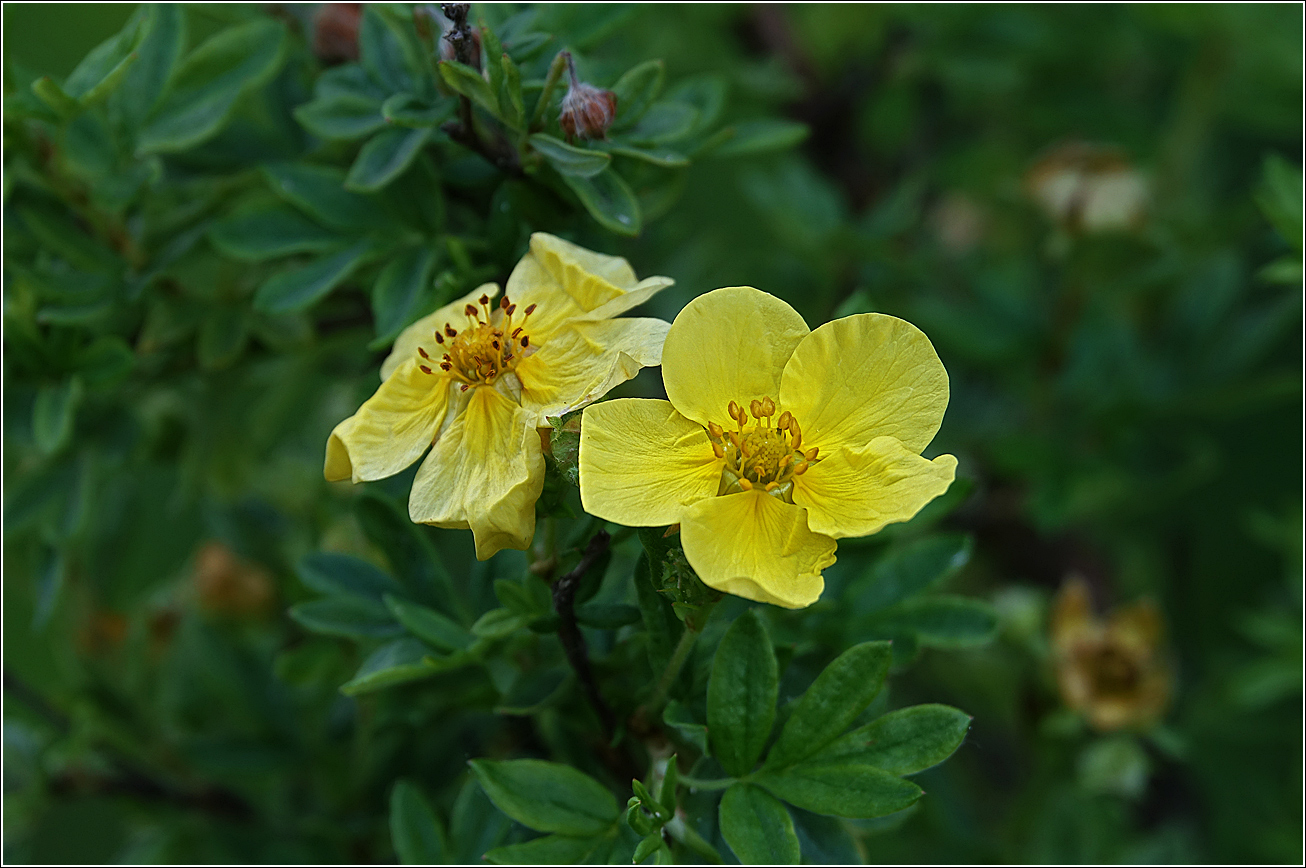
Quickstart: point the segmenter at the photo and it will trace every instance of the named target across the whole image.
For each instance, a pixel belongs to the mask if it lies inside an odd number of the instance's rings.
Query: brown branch
[[[611,738],[615,731],[616,717],[601,696],[590,665],[586,644],[575,618],[574,605],[575,596],[583,576],[606,551],[611,537],[605,530],[601,530],[590,539],[579,563],[569,572],[558,579],[553,586],[553,603],[560,620],[558,635],[569,662],[576,674],[590,702],[601,721],[607,738]]]

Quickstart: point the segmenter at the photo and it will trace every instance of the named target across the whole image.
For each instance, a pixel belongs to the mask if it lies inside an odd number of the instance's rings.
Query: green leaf
[[[432,275],[437,259],[437,252],[428,245],[404,250],[394,257],[380,272],[372,292],[372,307],[378,341],[391,341],[400,331],[424,312],[432,281]]]
[[[641,840],[635,851],[633,858],[633,862],[637,864],[641,863],[660,849],[665,847],[661,832],[658,831],[648,835]]]
[[[345,181],[345,189],[357,192],[372,192],[385,187],[409,167],[431,135],[430,128],[391,128],[378,133],[363,146],[351,167]]]
[[[621,76],[611,89],[618,99],[614,126],[622,130],[640,120],[661,92],[665,78],[665,63],[659,59],[642,62],[629,70]]]
[[[242,95],[270,81],[280,67],[286,51],[286,34],[284,25],[272,19],[259,19],[218,32],[189,55],[179,68],[169,94],[148,121],[139,138],[138,151],[143,154],[176,152],[190,148],[216,135],[228,121]]]
[[[437,648],[452,652],[464,650],[472,644],[474,637],[470,632],[446,616],[428,607],[386,594],[382,599],[398,621],[411,633],[418,638]]]
[[[82,111],[80,104],[70,96],[48,75],[35,80],[32,84],[32,90],[40,99],[61,117],[67,119]]]
[[[526,624],[526,618],[506,608],[496,608],[485,613],[471,626],[471,632],[477,637],[489,639],[506,637]]]
[[[766,627],[755,609],[750,609],[738,618],[727,631],[716,650],[707,691],[707,723],[713,754],[729,774],[739,777],[752,771],[769,737],[775,717],[778,688],[778,668]]]
[[[406,780],[400,779],[391,791],[389,820],[392,842],[401,864],[441,864],[446,862],[448,851],[442,826],[417,786]]]
[[[562,175],[589,178],[603,171],[611,161],[611,156],[600,151],[577,147],[543,133],[536,133],[529,137],[530,144],[538,152]]]
[[[500,62],[503,72],[503,80],[499,90],[500,115],[513,130],[522,131],[525,127],[526,121],[520,71],[507,53],[501,55]]]
[[[859,583],[863,588],[856,597],[856,609],[861,612],[871,612],[884,609],[945,581],[969,562],[972,550],[972,540],[966,534],[930,536],[912,543],[885,556],[876,563],[868,576]]]
[[[197,359],[201,369],[208,371],[224,368],[236,360],[245,347],[249,332],[244,306],[226,304],[218,307],[207,315],[201,325],[197,347]]]
[[[441,77],[448,86],[457,93],[468,98],[494,116],[498,117],[498,99],[488,84],[477,71],[466,65],[456,61],[440,61],[438,67]]]
[[[634,581],[646,637],[646,643],[650,666],[653,672],[663,672],[684,628],[674,612],[671,602],[662,594],[658,593],[650,575],[649,555],[646,551],[640,555],[636,563]]]
[[[705,755],[709,754],[708,735],[708,728],[694,719],[688,710],[677,700],[672,699],[668,702],[662,713],[663,722],[677,731],[683,740],[694,746]]]
[[[263,166],[263,172],[273,190],[278,196],[326,226],[346,231],[364,231],[380,227],[392,222],[373,198],[346,190],[344,173],[331,167],[289,163],[281,163]]]
[[[971,717],[955,708],[935,703],[909,707],[888,713],[834,741],[811,758],[812,764],[835,764],[850,763],[875,766],[896,775],[913,774],[943,762],[960,746],[970,725]]]
[[[450,817],[450,840],[453,864],[479,863],[482,855],[501,841],[511,825],[510,820],[496,809],[474,777],[469,776],[455,800]]]
[[[296,108],[293,113],[297,121],[311,133],[324,139],[341,140],[356,140],[385,127],[387,121],[382,104],[372,97],[349,93],[341,93],[315,99]]]
[[[363,663],[353,678],[339,689],[343,694],[351,696],[431,676],[441,669],[428,661],[429,651],[424,644],[413,638],[403,637],[377,648]]]
[[[964,648],[988,643],[996,633],[998,621],[996,612],[991,605],[981,601],[953,595],[940,595],[917,600],[909,600],[879,614],[870,621],[871,628],[885,634],[914,633],[922,645],[940,648]]]
[[[611,837],[580,837],[554,834],[544,836],[525,842],[496,848],[485,853],[484,859],[493,864],[516,865],[570,865],[585,864],[602,848],[610,846]]]
[[[34,441],[41,455],[49,456],[59,452],[69,441],[73,431],[77,409],[81,402],[84,387],[80,377],[75,375],[62,383],[42,386],[35,399],[32,420]]]
[[[657,145],[677,141],[686,137],[693,131],[699,119],[699,111],[694,106],[681,102],[660,102],[654,104],[634,127],[623,136],[636,144]]]
[[[603,835],[616,823],[620,815],[616,800],[606,788],[585,774],[566,765],[538,760],[522,760],[504,761],[474,760],[469,763],[473,772],[494,804],[511,818],[537,831],[579,836]]]
[[[335,597],[310,601],[293,605],[289,611],[291,618],[308,630],[318,633],[355,639],[393,638],[403,631],[382,604],[360,597]]]
[[[381,107],[381,113],[385,121],[398,126],[413,128],[429,128],[439,124],[451,116],[456,106],[454,102],[448,99],[431,104],[405,93],[394,95],[387,99]]]
[[[109,104],[111,113],[116,112],[129,130],[136,130],[156,106],[164,95],[184,50],[186,38],[185,16],[181,5],[172,3],[149,4],[146,35],[135,50],[137,61],[130,66],[122,83],[112,94]]]
[[[386,594],[393,594],[400,590],[398,584],[389,576],[373,565],[356,557],[332,552],[315,552],[301,558],[296,567],[297,574],[305,586],[328,596],[349,596],[366,598],[380,603]]]
[[[271,314],[298,312],[310,307],[347,279],[362,262],[371,249],[371,242],[363,240],[344,250],[321,258],[305,266],[285,270],[271,277],[258,288],[254,302],[255,309]]]
[[[637,200],[628,185],[612,168],[608,168],[590,178],[562,174],[563,179],[576,194],[585,208],[598,223],[611,231],[628,236],[638,235],[642,227],[642,218]]]
[[[641,618],[641,612],[639,608],[624,604],[587,603],[576,608],[575,613],[577,621],[587,626],[603,629],[614,630],[626,625],[639,622]]]
[[[1271,154],[1263,161],[1261,186],[1256,195],[1256,202],[1276,230],[1299,254],[1302,250],[1303,222],[1303,174],[1301,168],[1294,166],[1277,154]]]
[[[354,500],[355,516],[367,538],[385,554],[391,568],[391,573],[406,589],[406,597],[438,608],[461,618],[467,615],[458,608],[459,597],[441,560],[431,544],[423,526],[415,525],[410,521],[406,507],[399,507],[386,498],[365,493]]]
[[[430,89],[421,49],[411,22],[402,22],[378,5],[370,5],[365,8],[359,31],[359,51],[362,65],[376,82],[388,93],[415,93],[425,96]]]
[[[777,119],[761,119],[733,124],[733,135],[712,153],[718,157],[735,157],[748,156],[790,149],[805,140],[811,131],[804,123]]]
[[[766,761],[766,768],[781,768],[795,763],[816,752],[839,736],[871,702],[883,687],[891,659],[891,648],[889,642],[867,642],[852,647],[831,662],[796,703]]]
[[[664,148],[641,148],[617,144],[602,146],[610,154],[624,156],[664,168],[681,168],[689,165],[690,161],[688,157],[676,151]]]
[[[736,783],[728,789],[720,802],[718,816],[722,836],[742,864],[799,864],[801,856],[800,846],[792,818],[784,805],[762,789],[745,783]]]
[[[491,93],[500,95],[503,78],[502,64],[498,61],[504,55],[502,46],[498,37],[492,29],[486,26],[482,19],[480,27],[482,66],[488,76],[488,82]],[[496,112],[501,104],[496,102]]]
[[[117,268],[120,263],[116,256],[87,235],[84,231],[72,222],[62,213],[36,207],[20,208],[18,212],[27,228],[43,243],[74,266],[90,271]]]
[[[551,668],[520,673],[494,708],[494,713],[521,716],[528,716],[537,714],[544,708],[556,702],[563,695],[565,686],[569,679],[569,671],[561,668]]]
[[[119,33],[106,40],[91,50],[65,80],[63,90],[83,107],[89,106],[108,96],[123,80],[131,66],[139,59],[134,50],[145,32],[146,10],[138,9]]]
[[[208,233],[209,240],[225,255],[242,261],[255,262],[299,253],[320,252],[338,248],[346,239],[331,231],[323,228],[297,211],[279,203],[272,203],[228,216],[214,223]]]
[[[782,771],[766,771],[754,776],[753,781],[784,801],[814,813],[852,818],[874,818],[901,810],[913,804],[921,795],[921,789],[914,784],[873,766],[850,764],[802,764]]]

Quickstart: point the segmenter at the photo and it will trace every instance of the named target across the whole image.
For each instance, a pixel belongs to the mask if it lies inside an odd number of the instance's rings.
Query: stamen
[[[419,346],[418,348],[418,352],[421,357],[429,361],[431,358],[427,352],[423,348]]]
[[[437,331],[434,336],[437,343],[443,344],[445,339],[441,332]]]
[[[524,348],[529,346],[529,335],[523,335],[520,340],[521,346]]]
[[[501,299],[499,305],[500,309],[506,311],[510,305],[509,299],[505,294]]]
[[[810,462],[815,461],[819,453],[819,447],[814,447],[809,450],[805,453],[806,460]]]
[[[739,487],[744,491],[749,491],[753,489],[753,485],[747,478],[741,477],[738,481]]]
[[[469,317],[477,317],[478,312],[476,307],[469,303],[465,305],[464,313]]]
[[[762,416],[769,418],[774,415],[776,407],[774,402],[769,396],[763,398],[761,402],[761,410]]]
[[[711,445],[714,453],[717,458],[724,458],[725,454],[723,446],[717,442],[712,442]]]
[[[807,462],[803,461],[795,467],[793,471],[794,475],[801,475],[806,472],[809,466]]]
[[[765,487],[765,491],[769,492],[773,491],[779,487],[779,483],[773,480],[773,481],[767,483]]]
[[[449,338],[453,338],[457,337],[458,332],[449,324],[447,322],[445,326],[444,332]]]
[[[776,426],[780,430],[787,430],[790,424],[794,419],[789,411],[784,411],[781,415]]]
[[[527,307],[524,312],[524,316],[529,316],[533,313],[537,306],[537,304],[533,303]]]
[[[445,361],[440,363],[440,368],[447,372],[452,369],[452,365],[449,361]]]
[[[755,399],[750,402],[749,409],[754,419],[760,420],[763,416],[761,408],[761,401]]]
[[[733,401],[731,401],[728,406],[728,412],[732,419],[738,422],[738,418],[741,412],[741,409],[737,403]]]
[[[489,298],[487,294],[483,294],[479,299],[479,303],[484,306],[488,306],[489,302]]]
[[[723,433],[723,429],[715,423],[709,422],[708,429],[710,437],[714,440],[721,440]]]
[[[419,369],[426,374],[430,375],[434,374],[431,368],[425,365],[419,365]]]

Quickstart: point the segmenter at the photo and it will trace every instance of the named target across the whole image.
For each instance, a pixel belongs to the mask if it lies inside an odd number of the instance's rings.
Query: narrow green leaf
[[[722,836],[742,864],[799,864],[801,856],[800,846],[791,815],[782,804],[762,789],[745,783],[736,783],[727,790],[720,803],[718,817]]]
[[[997,615],[992,606],[982,601],[958,596],[940,595],[916,600],[910,600],[878,614],[870,623],[873,630],[888,633],[914,633],[922,645],[940,648],[964,648],[984,644],[992,639],[997,629]]]
[[[665,64],[661,59],[642,62],[629,70],[621,76],[611,89],[617,98],[617,105],[614,126],[618,129],[623,129],[632,125],[641,119],[661,92],[665,78]]]
[[[286,32],[283,23],[270,19],[258,19],[219,32],[190,54],[179,67],[169,94],[147,122],[139,137],[138,151],[143,154],[176,152],[190,148],[216,135],[230,118],[240,97],[270,80],[281,66],[286,50]]]
[[[372,290],[372,307],[378,339],[393,339],[401,330],[418,317],[426,306],[437,256],[436,250],[427,246],[406,249],[396,256],[382,269]]]
[[[40,454],[47,456],[57,453],[69,442],[74,426],[77,409],[82,399],[83,387],[81,378],[76,375],[59,384],[42,386],[36,396],[32,419],[34,441]]]
[[[831,662],[796,703],[766,761],[766,768],[782,768],[797,762],[814,753],[838,737],[869,704],[882,689],[891,662],[891,647],[889,642],[867,642],[852,647]]]
[[[293,205],[324,225],[345,231],[365,231],[375,229],[392,222],[373,198],[346,190],[344,173],[332,167],[290,163],[278,163],[264,166],[263,171],[272,189],[279,197]]]
[[[511,824],[507,817],[497,810],[475,778],[470,775],[455,800],[450,817],[450,841],[452,853],[451,864],[470,864],[479,863],[483,854],[502,840]]]
[[[472,760],[470,765],[474,774],[496,806],[511,818],[537,831],[577,836],[602,835],[615,825],[620,815],[616,800],[606,788],[585,774],[567,765],[537,760],[492,761],[488,760]]]
[[[778,671],[772,645],[765,626],[756,609],[751,609],[736,619],[720,642],[714,659],[707,692],[707,723],[713,754],[729,774],[739,777],[752,771],[769,737],[775,717],[778,688]]]
[[[637,864],[641,863],[652,855],[664,846],[661,832],[658,831],[648,835],[641,840],[635,851],[633,858],[633,862]]]
[[[342,140],[355,140],[366,136],[385,126],[387,119],[384,115],[381,103],[371,97],[345,93],[315,99],[296,108],[293,113],[297,121],[311,133],[325,139]]]
[[[406,588],[405,597],[437,608],[448,614],[463,618],[468,615],[460,609],[461,598],[453,586],[448,573],[425,532],[426,528],[411,522],[405,504],[402,508],[383,496],[365,493],[354,499],[354,513],[364,534],[386,557],[390,566],[390,573]]]
[[[1303,174],[1301,168],[1293,165],[1277,154],[1271,154],[1263,161],[1261,186],[1256,194],[1256,202],[1266,217],[1280,234],[1299,254],[1302,250],[1303,224]]]
[[[291,618],[305,628],[313,632],[356,639],[392,638],[401,633],[402,629],[383,605],[367,599],[355,597],[336,597],[308,601],[291,607],[289,611]]]
[[[971,721],[970,716],[952,707],[935,704],[925,704],[906,708],[888,713],[832,742],[811,758],[812,764],[837,764],[850,763],[875,766],[896,775],[913,774],[943,762],[962,744]]]
[[[378,648],[364,662],[353,678],[339,689],[344,695],[352,696],[431,676],[441,669],[428,661],[429,651],[420,641],[404,636]]]
[[[448,86],[457,93],[468,98],[494,116],[498,117],[498,99],[488,84],[477,71],[466,65],[455,61],[440,61],[438,66],[441,77]]]
[[[761,119],[733,124],[733,136],[713,151],[713,155],[719,157],[742,157],[785,150],[794,147],[808,137],[810,130],[804,123],[775,119]]]
[[[434,103],[429,103],[405,93],[394,95],[387,99],[381,107],[381,113],[385,121],[398,126],[417,129],[434,127],[449,118],[456,107],[456,103],[448,98]]]
[[[68,76],[62,90],[84,107],[92,105],[107,96],[122,80],[131,66],[138,58],[134,51],[144,34],[147,10],[140,8],[131,17],[120,31],[91,50]]]
[[[503,49],[499,39],[492,29],[486,26],[482,19],[480,27],[482,64],[489,78],[488,83],[491,92],[497,96],[500,92],[503,79],[502,64],[496,61],[503,56]]]
[[[664,168],[681,168],[689,165],[690,161],[688,157],[676,151],[664,148],[641,148],[618,144],[600,145],[607,152],[614,155],[624,156]]]
[[[857,612],[871,612],[887,608],[923,591],[943,583],[968,563],[972,549],[971,537],[962,534],[928,536],[891,552],[876,562],[869,575],[858,584],[863,588],[854,599]]]
[[[642,227],[642,218],[638,202],[628,185],[612,168],[608,167],[593,177],[585,178],[572,175],[562,175],[563,180],[577,195],[586,209],[598,223],[611,231],[628,236],[638,235]]]
[[[668,702],[663,712],[663,722],[677,731],[683,740],[694,746],[705,755],[710,755],[708,740],[708,730],[706,726],[696,721],[685,707],[678,701],[673,699]]]
[[[372,192],[382,188],[394,180],[409,167],[431,135],[430,128],[406,128],[399,127],[383,130],[374,136],[363,146],[351,167],[345,181],[345,189],[357,192]]]
[[[214,223],[208,233],[209,240],[226,256],[243,261],[254,262],[298,253],[319,252],[338,248],[346,239],[334,232],[323,228],[297,211],[277,202],[233,214]]]
[[[496,608],[485,613],[472,625],[471,631],[475,636],[488,639],[501,638],[509,635],[524,626],[525,620],[522,616],[506,608]]]
[[[120,267],[120,261],[115,254],[88,236],[86,232],[71,221],[64,213],[37,207],[20,208],[18,212],[27,228],[44,244],[75,266],[92,272]]]
[[[130,66],[122,83],[111,95],[109,105],[111,113],[117,113],[129,130],[135,131],[148,116],[165,94],[183,53],[186,39],[185,15],[181,5],[172,3],[149,4],[146,35],[135,50],[137,61]]]
[[[554,834],[544,836],[522,843],[496,848],[485,853],[484,859],[492,864],[515,865],[570,865],[587,864],[600,849],[611,844],[608,836],[592,837],[580,837]]]
[[[441,824],[418,787],[409,781],[400,779],[391,791],[389,822],[393,846],[402,864],[428,865],[446,863],[448,851],[445,834]]]
[[[914,784],[873,766],[849,764],[817,765],[803,764],[781,771],[759,773],[752,781],[785,801],[814,813],[852,818],[874,818],[901,810],[913,804],[923,792]]]
[[[503,82],[499,91],[500,99],[501,116],[513,130],[524,130],[526,121],[520,70],[506,52],[500,59],[500,64],[503,70]]]
[[[654,104],[634,127],[623,137],[637,144],[658,145],[678,141],[692,133],[699,118],[699,111],[694,106],[681,102],[660,102]]]
[[[423,53],[411,21],[403,21],[379,4],[366,6],[359,32],[359,50],[362,65],[376,82],[389,94],[405,92],[428,96],[430,89]]]
[[[413,635],[437,648],[452,652],[464,650],[472,644],[474,637],[469,631],[446,616],[428,607],[387,594],[382,599],[398,621]]]
[[[590,178],[605,170],[611,161],[611,157],[603,152],[574,146],[546,134],[538,133],[530,136],[529,141],[532,147],[547,159],[550,164],[562,175]]]
[[[256,292],[254,305],[257,310],[272,314],[291,313],[307,309],[348,278],[361,263],[371,248],[370,241],[363,240],[342,251],[323,257],[308,265],[283,271],[266,280]]]
[[[67,119],[81,111],[81,105],[64,91],[50,76],[44,76],[32,82],[32,90],[40,99],[61,117]]]
[[[557,702],[563,694],[565,685],[569,679],[570,671],[558,668],[522,672],[503,695],[494,709],[494,713],[521,716],[529,716],[537,714],[543,709]]]
[[[663,672],[684,628],[674,612],[671,602],[662,594],[658,593],[650,575],[649,553],[645,552],[638,557],[634,573],[634,581],[643,623],[650,666],[653,672]]]
[[[386,594],[393,594],[400,590],[398,584],[389,576],[371,564],[356,557],[332,552],[315,552],[301,558],[296,567],[297,574],[305,586],[328,596],[348,596],[368,598],[379,603]]]

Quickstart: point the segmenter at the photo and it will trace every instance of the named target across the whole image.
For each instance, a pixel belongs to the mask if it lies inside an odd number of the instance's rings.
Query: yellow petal
[[[467,304],[475,304],[482,294],[494,299],[499,294],[499,286],[494,283],[485,283],[457,300],[446,305],[406,327],[397,337],[390,353],[381,365],[381,379],[385,379],[405,361],[416,358],[419,345],[438,358],[443,351],[434,351],[438,345],[434,339],[434,333],[448,323],[461,331],[467,320],[464,312]]]
[[[569,322],[583,317],[586,311],[570,296],[532,253],[528,253],[518,263],[510,275],[504,293],[517,308],[516,320],[520,318],[527,307],[536,306],[526,323],[526,329],[532,341],[542,345],[559,329]]]
[[[618,399],[587,407],[582,418],[579,458],[581,500],[587,513],[627,526],[662,526],[680,522],[685,506],[717,494],[723,461],[715,456],[703,427],[679,414],[666,400]]]
[[[801,316],[782,300],[750,287],[732,287],[713,290],[692,300],[677,316],[668,333],[662,357],[663,378],[668,398],[680,413],[704,425],[711,422],[733,426],[725,409],[732,400],[746,408],[752,399],[780,397],[781,374],[795,347],[809,332]]]
[[[355,482],[375,480],[390,476],[408,467],[430,446],[443,424],[450,402],[450,380],[438,372],[429,375],[420,370],[415,359],[402,363],[355,414],[337,425],[328,440],[324,474],[329,481],[351,478]]]
[[[957,462],[952,455],[940,456],[930,461],[907,449],[893,437],[878,437],[862,450],[841,448],[811,465],[805,473],[795,478],[794,502],[807,509],[809,526],[815,531],[837,539],[876,533],[887,524],[908,520],[931,500],[945,492],[953,481]]]
[[[753,600],[791,608],[802,608],[818,600],[824,586],[820,572],[835,562],[836,540],[809,530],[804,509],[757,491],[701,499],[687,508],[681,521],[681,537],[686,558],[705,583],[718,590]]]
[[[642,367],[659,365],[668,324],[660,319],[625,318],[592,322],[574,322],[557,331],[534,353],[522,359],[515,370],[522,384],[521,403],[526,412],[535,414],[535,424],[541,427],[547,426],[546,417],[557,416],[583,406],[601,397],[618,384],[634,377]]]
[[[491,387],[473,388],[466,407],[438,441],[419,469],[410,494],[409,509],[411,520],[441,527],[470,528],[475,536],[477,559],[485,560],[503,548],[526,549],[534,533],[536,503],[544,482],[544,462],[539,434],[516,404]]]
[[[542,266],[577,303],[583,310],[589,311],[615,298],[636,285],[637,279],[634,270],[624,258],[594,252],[552,235],[536,232],[530,238],[530,254],[536,257]]]
[[[947,373],[927,337],[919,329],[903,320],[882,314],[859,314],[830,322],[817,328],[799,344],[785,368],[780,391],[780,403],[799,420],[804,444],[832,450],[844,445],[858,450],[879,436],[896,437],[908,450],[919,454],[933,438],[942,421],[949,394]]]
[[[584,313],[580,318],[586,320],[601,320],[617,316],[643,303],[660,291],[674,284],[671,278],[660,276],[654,276],[641,281],[628,291]]]

